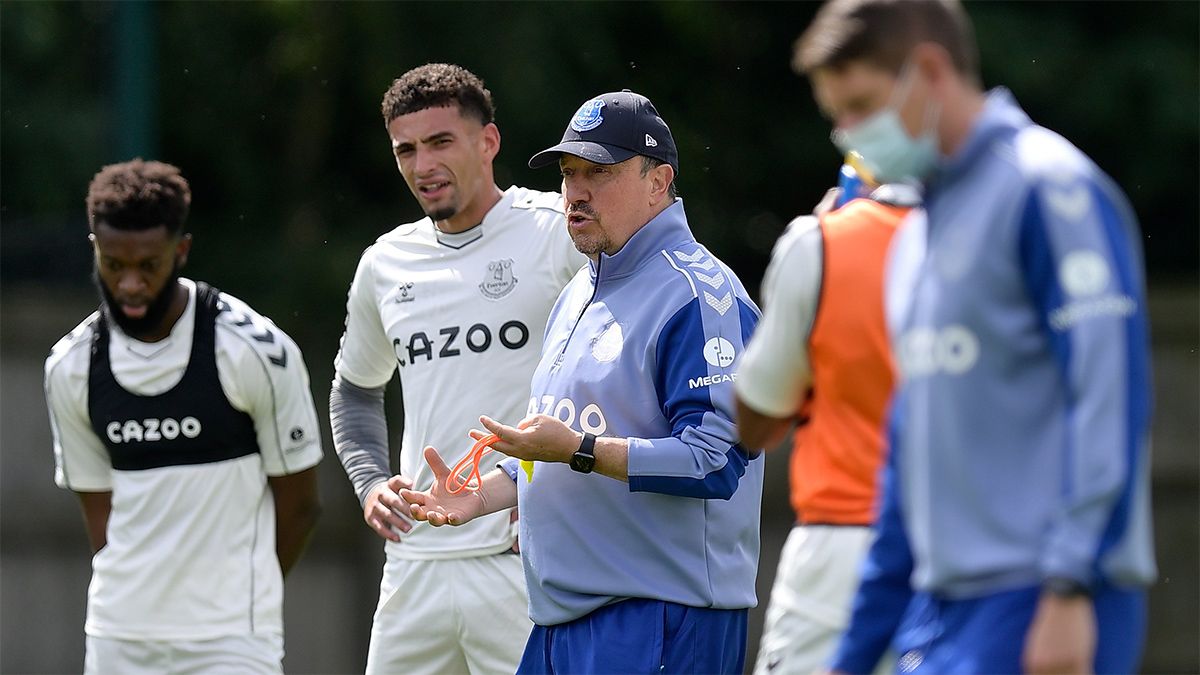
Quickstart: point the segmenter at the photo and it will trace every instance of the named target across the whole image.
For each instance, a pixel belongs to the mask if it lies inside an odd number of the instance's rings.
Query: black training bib
[[[156,396],[141,396],[125,390],[113,376],[109,357],[110,329],[103,310],[99,314],[92,343],[88,384],[88,410],[93,429],[106,446],[114,469],[129,471],[224,461],[259,452],[253,421],[246,413],[236,410],[229,402],[221,386],[217,370],[215,341],[219,291],[197,281],[194,332],[189,360],[182,379],[168,390]]]

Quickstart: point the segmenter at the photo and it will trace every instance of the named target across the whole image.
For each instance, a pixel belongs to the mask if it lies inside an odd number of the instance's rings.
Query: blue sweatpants
[[[517,671],[518,674],[568,674],[701,673],[708,674],[741,673],[744,669],[748,610],[727,610],[691,607],[668,602],[643,599],[630,599],[602,607],[574,621],[550,626],[534,625]]]
[[[921,593],[914,595],[892,644],[898,657],[897,673],[970,674],[1020,673],[1026,634],[1032,622],[1040,594],[1039,587],[1028,587],[965,600],[948,600]],[[1103,587],[1093,596],[1097,625],[1097,649],[1093,672],[1099,674],[1137,672],[1146,632],[1146,592]]]

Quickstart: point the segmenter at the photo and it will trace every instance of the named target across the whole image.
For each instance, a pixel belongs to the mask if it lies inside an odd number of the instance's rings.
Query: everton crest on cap
[[[577,132],[585,132],[597,128],[603,121],[602,112],[605,102],[601,97],[585,102],[576,113],[570,125],[571,129]]]
[[[530,168],[538,168],[555,162],[562,153],[574,155],[599,164],[616,164],[638,155],[650,157],[671,165],[678,175],[678,154],[671,132],[648,98],[627,90],[602,94],[582,104],[573,116],[559,144],[535,154],[529,161]]]

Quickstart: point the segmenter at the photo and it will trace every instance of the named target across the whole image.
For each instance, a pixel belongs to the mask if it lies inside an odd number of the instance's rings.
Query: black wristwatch
[[[1051,594],[1062,598],[1085,597],[1090,597],[1091,591],[1087,585],[1076,580],[1064,577],[1052,577],[1044,580],[1041,586],[1043,592]]]
[[[597,437],[593,434],[584,431],[582,441],[579,448],[572,456],[569,465],[572,470],[582,473],[592,473],[595,463],[594,447]]]

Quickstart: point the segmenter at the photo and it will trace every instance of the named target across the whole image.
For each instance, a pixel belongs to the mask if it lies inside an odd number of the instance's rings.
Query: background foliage
[[[379,98],[394,76],[432,59],[460,63],[480,74],[494,93],[503,140],[498,179],[553,190],[554,171],[530,172],[523,160],[554,141],[578,104],[595,93],[627,87],[651,96],[673,129],[682,153],[680,185],[696,232],[753,286],[761,274],[772,243],[790,217],[807,210],[834,178],[838,160],[805,82],[788,69],[790,43],[816,10],[810,3],[399,3],[167,2],[148,6],[126,3],[7,3],[3,5],[0,133],[2,137],[0,200],[4,240],[3,277],[81,283],[87,272],[82,201],[87,182],[100,165],[141,154],[180,164],[195,188],[192,228],[198,241],[191,272],[251,298],[266,311],[288,309],[314,324],[336,322],[357,253],[379,233],[420,215],[394,169],[379,112]],[[1196,2],[988,2],[968,5],[977,25],[985,86],[1007,85],[1036,121],[1064,134],[1090,155],[1126,189],[1142,221],[1151,276],[1157,278],[1195,275],[1200,161]],[[129,109],[143,95],[142,112]]]

